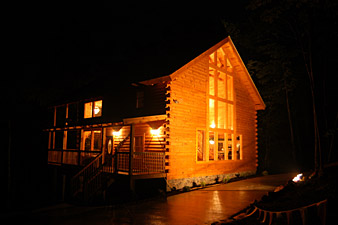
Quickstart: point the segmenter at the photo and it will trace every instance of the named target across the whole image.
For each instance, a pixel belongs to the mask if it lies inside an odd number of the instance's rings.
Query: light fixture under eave
[[[155,136],[159,136],[160,134],[160,128],[156,129],[151,129],[150,131],[151,135]]]
[[[113,131],[113,136],[120,136],[120,131]]]
[[[121,130],[122,126],[116,126],[118,127],[113,127],[113,133],[112,131],[113,136],[120,136],[121,134]]]

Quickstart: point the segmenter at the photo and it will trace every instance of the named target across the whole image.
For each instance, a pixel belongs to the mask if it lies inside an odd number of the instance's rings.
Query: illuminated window
[[[236,153],[236,159],[238,160],[242,159],[242,135],[237,135],[236,138],[235,143],[236,141],[235,145]]]
[[[233,86],[234,78],[234,71],[230,62],[222,48],[220,48],[213,53],[209,55],[209,76],[208,83],[209,81],[208,96],[209,100],[208,107],[208,119],[209,131],[206,137],[208,149],[208,156],[207,160],[203,150],[198,151],[197,160],[199,161],[232,160],[237,160],[242,159],[241,139],[242,139],[241,135],[234,135],[234,115],[235,111],[234,104],[234,84]],[[202,140],[199,140],[196,145],[201,145]],[[202,136],[202,132],[196,137]]]
[[[102,116],[102,100],[98,100],[100,101],[95,101],[94,104],[93,110],[94,114],[93,115],[94,117],[98,117]]]
[[[83,150],[87,150],[87,151],[91,150],[91,131],[84,131],[83,134],[83,140],[84,146]]]
[[[209,132],[209,161],[213,161],[215,157],[214,155],[215,153],[215,145],[216,145],[214,132]]]
[[[84,104],[84,118],[101,117],[102,115],[102,100],[98,100],[100,101],[89,102]]]
[[[224,99],[226,98],[226,91],[225,93],[226,88],[225,83],[226,85],[225,76],[226,78],[225,73],[221,72],[218,75],[218,97]]]
[[[228,121],[227,125],[228,123],[228,128],[229,130],[233,130],[234,126],[233,128],[233,105],[231,104],[227,104],[228,106],[228,110],[227,117]]]
[[[209,55],[209,63],[211,64],[215,64],[215,57],[216,55],[217,54],[213,53]]]
[[[226,134],[227,140],[226,139],[227,145],[227,152],[226,157],[227,157],[226,159],[230,160],[234,159],[233,156],[233,134]]]
[[[209,65],[209,127],[213,129],[228,129],[233,130],[234,128],[233,116],[234,110],[233,106],[234,102],[233,85],[233,79],[232,72],[229,72],[226,68],[231,65],[222,49],[218,49],[218,50],[209,56],[209,63],[213,65]],[[216,58],[218,60],[211,60]]]
[[[215,70],[211,68],[209,70],[209,95],[213,95],[214,97],[215,93],[215,85],[214,87],[215,79]]]
[[[92,130],[88,131],[84,131],[83,133],[82,142],[82,150],[91,151],[100,151],[102,147],[102,134],[101,130]]]
[[[226,129],[226,103],[222,101],[218,101],[218,128],[222,129]]]
[[[229,76],[228,74],[227,79],[227,99],[231,101],[233,101],[233,80],[232,76]]]
[[[88,102],[90,103],[85,103],[84,108],[84,118],[92,118],[92,104],[93,106],[92,102]]]
[[[197,130],[196,136],[197,148],[197,161],[204,161],[205,159],[205,131],[203,130]]]
[[[218,151],[217,156],[218,154],[218,160],[224,160],[225,158],[225,146],[224,133],[219,133],[218,136]]]
[[[215,128],[216,124],[215,126],[215,100],[213,99],[209,99],[209,123],[210,127]]]
[[[94,135],[93,140],[93,150],[101,150],[102,144],[102,135],[100,130],[96,130],[94,131],[93,132]]]

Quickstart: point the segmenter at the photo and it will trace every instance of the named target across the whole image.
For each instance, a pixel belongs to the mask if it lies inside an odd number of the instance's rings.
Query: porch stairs
[[[115,162],[116,154],[111,156],[107,158],[107,155],[104,159],[102,152],[92,161],[83,168],[75,175],[71,178],[70,185],[71,196],[74,200],[86,203],[90,203],[94,201],[99,196],[104,199],[105,192],[115,181],[117,174],[115,174],[116,170],[116,164]],[[121,148],[122,148],[127,141],[131,135],[127,135],[118,145],[115,149],[116,153]]]

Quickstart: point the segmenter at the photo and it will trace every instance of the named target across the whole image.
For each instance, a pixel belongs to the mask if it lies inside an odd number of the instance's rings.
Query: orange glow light
[[[113,131],[113,136],[120,136],[120,131]]]
[[[296,182],[303,181],[303,174],[301,173],[299,174],[292,179],[293,182]]]
[[[160,134],[160,128],[156,129],[151,129],[150,131],[151,135],[155,136],[159,136]]]

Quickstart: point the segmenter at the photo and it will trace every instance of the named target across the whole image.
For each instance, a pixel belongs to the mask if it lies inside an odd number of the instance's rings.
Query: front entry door
[[[104,154],[105,154],[104,159],[105,157],[105,164],[110,167],[114,166],[113,165],[113,156],[115,152],[114,150],[113,141],[113,136],[106,136],[106,146]]]

